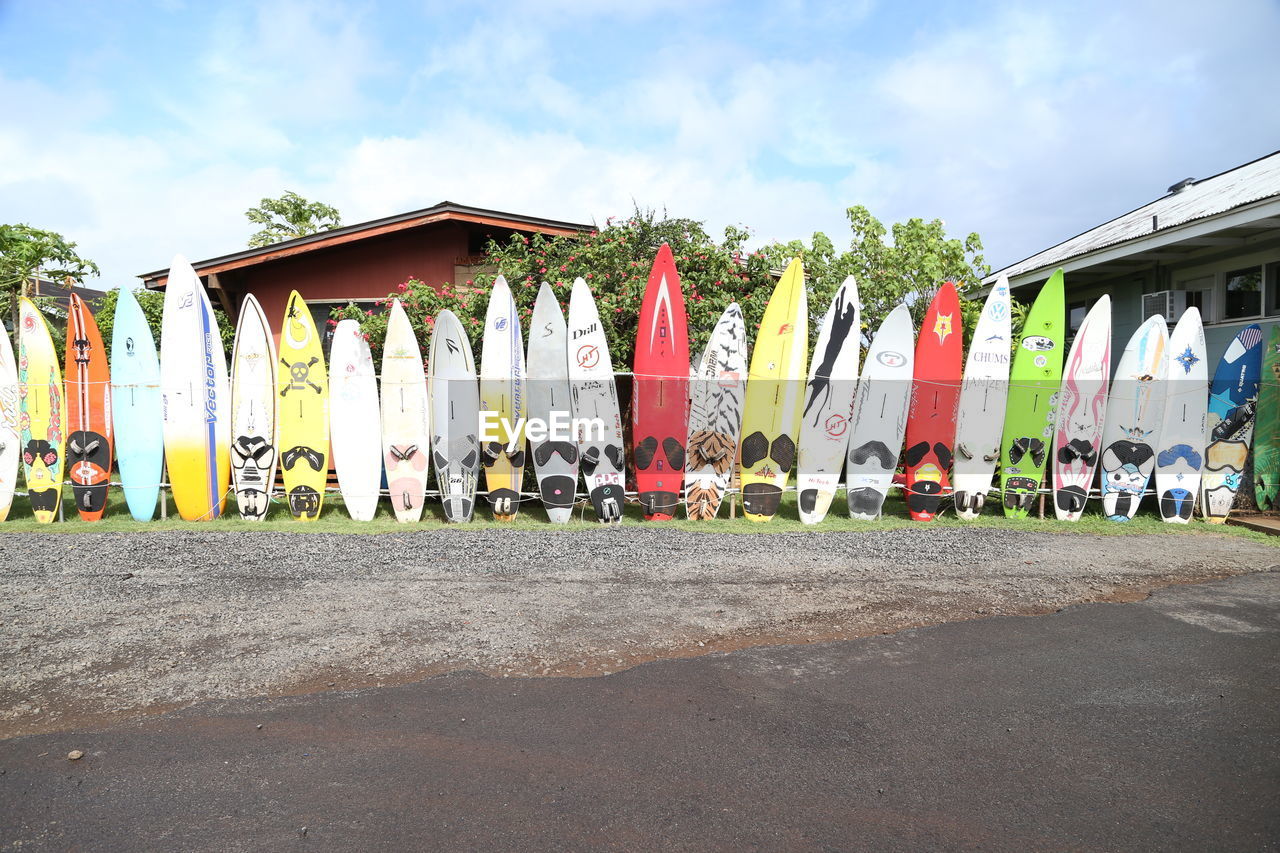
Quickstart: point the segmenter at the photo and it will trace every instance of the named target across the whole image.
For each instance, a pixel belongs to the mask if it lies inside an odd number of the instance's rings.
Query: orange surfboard
[[[84,521],[100,521],[105,511],[112,463],[113,441],[109,377],[109,355],[105,350],[97,324],[87,305],[78,295],[71,293],[68,311],[65,376],[68,435],[66,449],[66,469],[72,484],[75,506]]]

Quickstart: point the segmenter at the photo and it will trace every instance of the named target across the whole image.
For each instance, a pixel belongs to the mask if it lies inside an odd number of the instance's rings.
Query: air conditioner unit
[[[1187,303],[1185,291],[1165,290],[1142,295],[1142,317],[1144,321],[1157,314],[1162,315],[1168,322],[1176,322],[1185,310]]]

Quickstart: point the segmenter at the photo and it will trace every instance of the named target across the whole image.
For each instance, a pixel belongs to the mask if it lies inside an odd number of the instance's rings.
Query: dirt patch
[[[1217,536],[1082,536],[958,529],[734,536],[636,528],[567,534],[557,531],[418,532],[380,536],[257,534],[226,532],[80,535],[59,540],[52,566],[32,559],[48,538],[18,534],[0,538],[8,571],[0,581],[0,737],[91,726],[211,699],[290,694],[402,683],[456,670],[477,670],[496,677],[587,676],[619,671],[646,661],[773,644],[818,642],[993,615],[1047,612],[1084,601],[1132,601],[1161,586],[1266,569],[1280,561],[1274,548],[1256,542]]]

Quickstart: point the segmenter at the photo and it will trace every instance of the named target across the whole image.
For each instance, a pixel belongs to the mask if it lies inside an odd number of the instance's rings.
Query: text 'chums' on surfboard
[[[67,299],[61,357],[49,318],[35,300],[19,300],[16,339],[0,333],[0,519],[13,516],[15,499],[43,524],[74,514],[87,523],[125,512],[138,523],[175,515],[185,521],[260,522],[284,517],[310,523],[339,513],[359,522],[601,522],[780,518],[815,526],[836,514],[869,521],[888,513],[923,522],[951,513],[964,521],[995,514],[1076,521],[1089,512],[1122,523],[1145,511],[1170,523],[1226,520],[1253,466],[1252,495],[1262,509],[1280,504],[1280,329],[1238,328],[1211,370],[1202,317],[1194,306],[1174,317],[1121,318],[1105,293],[1067,309],[1063,271],[1016,295],[1002,276],[984,283],[941,281],[898,304],[865,304],[857,278],[825,272],[810,281],[799,257],[777,272],[767,299],[735,301],[697,277],[694,262],[662,244],[634,275],[634,310],[620,308],[617,287],[592,276],[555,282],[494,276],[454,309],[428,313],[409,293],[356,316],[295,291],[278,304],[247,295],[235,313],[229,353],[202,275],[179,255],[170,267],[158,320],[133,291],[120,291],[109,327],[78,293]]]

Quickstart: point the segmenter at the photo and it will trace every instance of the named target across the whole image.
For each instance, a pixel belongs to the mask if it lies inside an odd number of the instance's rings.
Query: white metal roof
[[[1257,201],[1280,196],[1280,151],[1206,179],[1197,181],[1179,192],[1171,193],[1132,211],[993,273],[985,282],[991,282],[1002,273],[1012,278],[1038,270],[1059,266],[1064,261],[1111,246],[1156,235],[1168,229],[1191,222],[1216,216]]]

